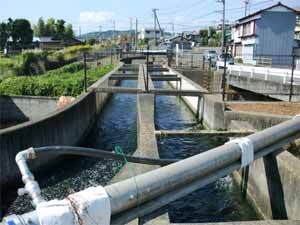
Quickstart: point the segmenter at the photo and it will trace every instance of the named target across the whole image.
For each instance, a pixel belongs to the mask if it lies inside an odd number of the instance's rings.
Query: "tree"
[[[65,28],[65,39],[70,39],[74,37],[74,32],[71,24],[67,24]]]
[[[7,41],[9,37],[8,25],[7,24],[3,22],[4,23],[0,23],[0,49],[3,50],[5,48]]]
[[[90,45],[94,45],[96,43],[96,39],[94,38],[89,38],[87,41],[88,44]]]
[[[45,28],[45,36],[48,36],[53,37],[55,34],[55,19],[51,18],[50,17],[47,21]]]
[[[37,25],[34,26],[34,32],[35,36],[39,37],[46,36],[46,26],[44,21],[42,17],[40,17],[38,21]]]
[[[18,43],[19,44],[23,47],[27,45],[32,43],[33,35],[33,31],[31,28],[30,22],[28,20],[24,19],[17,19],[13,21],[12,26],[11,34],[13,41],[14,44]]]
[[[208,44],[208,30],[206,29],[202,30],[200,30],[199,35],[200,33],[201,42],[202,47],[203,46],[207,46]]]
[[[55,25],[55,38],[62,39],[64,39],[65,31],[65,21],[61,19],[60,20],[56,20]]]

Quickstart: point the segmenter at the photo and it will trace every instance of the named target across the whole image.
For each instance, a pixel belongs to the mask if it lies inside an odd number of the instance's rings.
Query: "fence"
[[[169,64],[173,66],[171,67],[179,68],[183,67],[184,68],[205,68],[203,67],[207,65],[204,63],[209,63],[209,59],[204,57],[204,55],[203,53],[195,52],[191,50],[182,50],[176,51],[170,50],[172,51],[168,51],[167,56],[168,56]]]

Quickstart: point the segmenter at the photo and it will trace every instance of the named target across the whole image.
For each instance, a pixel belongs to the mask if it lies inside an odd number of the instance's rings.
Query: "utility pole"
[[[225,0],[219,0],[217,1],[223,4],[223,12],[222,27],[222,53],[224,53],[225,47]]]
[[[102,42],[102,26],[100,24],[99,29],[99,37]]]
[[[113,40],[115,40],[115,36],[116,24],[115,20],[113,20]]]
[[[156,28],[157,14],[156,13],[158,9],[152,9],[154,17],[154,34],[155,42],[155,46],[157,46],[157,37]]]
[[[174,22],[171,22],[170,24],[172,28],[172,32],[174,38],[175,35],[175,27]]]
[[[129,17],[130,25],[130,38],[131,48],[133,48],[133,39],[132,26],[132,17]]]
[[[250,0],[244,0],[245,6],[245,11],[244,16],[247,16],[248,5],[249,5]]]
[[[138,19],[136,16],[135,21],[135,48],[137,51],[138,47]]]
[[[81,39],[81,26],[79,26],[79,36]]]

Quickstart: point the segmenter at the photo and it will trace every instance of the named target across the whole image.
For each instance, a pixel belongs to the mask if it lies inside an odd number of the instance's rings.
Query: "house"
[[[298,15],[296,20],[295,35],[295,39],[299,41],[300,41],[300,15]]]
[[[232,29],[232,37],[233,41],[232,52],[234,56],[242,59],[244,63],[258,65],[263,60],[269,61],[273,65],[290,65],[292,60],[290,56],[292,55],[294,43],[294,34],[296,22],[296,17],[299,12],[289,7],[279,3],[272,6],[261,10],[240,19],[237,22]]]
[[[142,28],[138,38],[141,40],[147,40],[149,41],[155,39],[155,34],[158,41],[162,36],[161,31],[158,29],[155,30],[154,28]]]
[[[57,39],[56,39],[52,37],[34,37],[33,42],[38,47],[41,49],[46,50],[56,50],[61,49],[67,46],[71,46],[83,44],[83,42],[75,38],[70,38],[65,40]]]
[[[37,44],[35,45],[41,49],[46,50],[55,50],[63,48],[63,42],[62,44],[61,40],[58,40],[51,37],[34,37],[34,38],[33,42]]]
[[[191,45],[192,47],[192,42],[186,38],[184,34],[180,34],[182,35],[176,36],[174,37],[169,39],[169,48],[171,49],[175,49],[177,44],[178,44],[179,49],[184,50],[190,50],[192,49]]]

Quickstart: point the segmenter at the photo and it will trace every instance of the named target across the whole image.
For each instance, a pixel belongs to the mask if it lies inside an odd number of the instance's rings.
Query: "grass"
[[[4,78],[0,81],[0,95],[16,95],[39,96],[47,96],[56,97],[64,95],[65,96],[71,96],[75,97],[81,94],[83,90],[84,86],[84,79],[83,67],[82,63],[73,63],[59,69],[53,70],[48,72],[43,75],[37,76],[12,76]],[[87,80],[88,86],[92,85],[95,82],[101,77],[106,74],[113,69],[114,65],[109,65],[101,67],[93,68],[88,69],[87,76]]]
[[[80,45],[76,46],[67,47],[61,50],[55,51],[46,51],[37,49],[33,50],[27,50],[17,55],[8,58],[0,57],[0,76],[4,77],[8,76],[39,75],[43,74],[50,70],[56,69],[63,66],[71,63],[75,61],[77,57],[83,54],[83,52],[87,52],[92,50],[92,47],[89,45]]]

